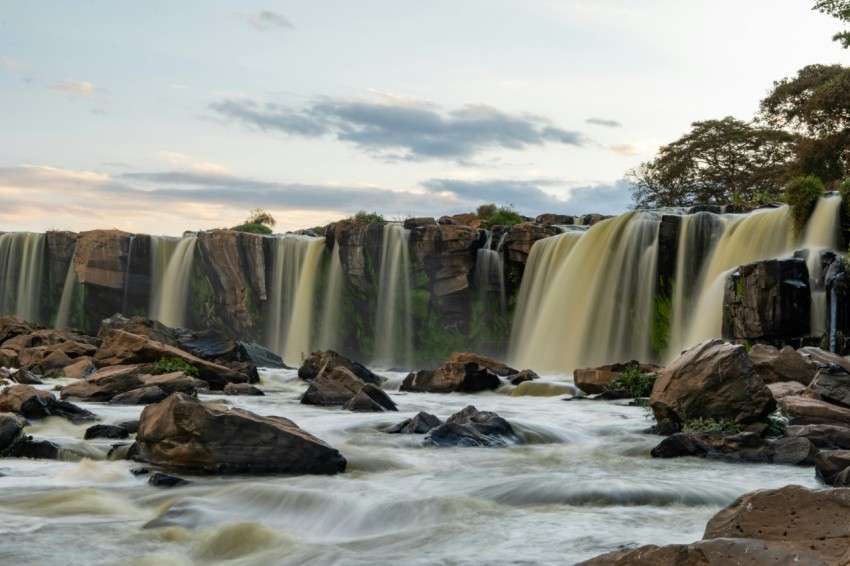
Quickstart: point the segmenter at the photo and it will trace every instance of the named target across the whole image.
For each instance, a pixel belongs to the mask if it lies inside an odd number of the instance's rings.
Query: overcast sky
[[[510,204],[528,216],[549,212],[569,214],[624,212],[631,204],[624,172],[653,156],[659,146],[686,133],[692,121],[733,116],[749,120],[772,83],[810,63],[848,63],[849,55],[830,40],[839,22],[813,11],[808,0],[367,0],[233,1],[196,0],[131,2],[34,0],[2,3],[0,26],[0,231],[83,230],[114,227],[133,232],[179,235],[182,231],[232,226],[257,207],[273,212],[280,231],[324,224],[363,209],[396,218],[469,212],[482,203]]]

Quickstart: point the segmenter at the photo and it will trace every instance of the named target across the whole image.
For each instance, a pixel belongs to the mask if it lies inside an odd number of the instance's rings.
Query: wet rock
[[[221,390],[228,383],[251,383],[256,381],[256,377],[250,373],[235,371],[225,366],[199,358],[172,346],[121,330],[108,330],[103,337],[103,342],[94,357],[94,362],[100,366],[126,365],[154,363],[163,358],[179,358],[198,370],[199,378],[209,384],[212,389]]]
[[[709,340],[686,351],[663,370],[656,381],[652,392],[650,404],[657,421],[669,420],[676,425],[695,418],[712,418],[718,420],[730,420],[744,425],[764,419],[775,409],[776,403],[770,391],[758,376],[743,346],[730,344],[719,340]]]
[[[96,372],[97,368],[94,364],[90,356],[81,356],[62,369],[62,373],[66,377],[78,379],[84,379],[90,376]]]
[[[25,436],[22,431],[24,427],[28,424],[27,420],[22,416],[12,413],[0,413],[0,455],[4,455],[8,450],[18,443],[24,440]]]
[[[419,412],[413,417],[405,420],[385,430],[386,433],[397,434],[425,434],[442,423],[439,418],[426,412]]]
[[[134,434],[137,432],[139,424],[139,419],[135,419],[137,420],[125,421],[117,424],[120,426],[128,430],[129,434]]]
[[[783,412],[788,418],[791,425],[798,425],[821,424],[844,426],[850,426],[850,410],[821,400],[800,396],[786,396],[781,399],[779,404]]]
[[[129,431],[125,428],[120,426],[99,424],[90,427],[85,431],[84,438],[87,440],[97,438],[102,438],[121,439],[129,437]]]
[[[237,350],[239,347],[238,343],[233,340],[220,331],[215,329],[210,329],[179,336],[177,340],[177,346],[183,350],[202,359],[209,360],[214,360],[218,359],[231,360],[235,359]]]
[[[309,381],[316,379],[323,372],[331,372],[335,369],[341,367],[345,369],[365,383],[370,383],[374,385],[381,386],[382,379],[360,363],[352,360],[332,350],[326,350],[324,351],[314,351],[305,359],[298,371],[299,378]]]
[[[828,566],[826,562],[801,547],[790,548],[785,542],[742,538],[722,538],[718,539],[700,541],[690,544],[674,544],[661,547],[654,545],[647,545],[632,549],[618,550],[578,563],[577,566],[723,566],[729,565],[742,566],[762,566],[768,564],[779,566]]]
[[[503,377],[515,375],[519,373],[517,370],[505,364],[479,354],[468,352],[453,352],[449,359],[450,363],[466,364],[472,362],[498,376]]]
[[[820,368],[809,386],[809,390],[814,393],[816,397],[828,402],[838,404],[846,407],[850,407],[850,374],[840,366],[831,364]]]
[[[657,458],[667,458],[687,456],[695,456],[728,461],[755,462],[768,462],[772,460],[772,451],[768,442],[753,433],[741,433],[732,435],[717,431],[704,431],[688,433],[677,433],[664,439],[659,445],[652,449],[651,456]]]
[[[788,426],[785,433],[787,437],[799,437],[806,438],[818,448],[827,450],[832,449],[850,449],[850,428],[840,426],[815,424],[813,425],[794,425]]]
[[[19,370],[10,374],[11,380],[19,384],[32,385],[37,385],[44,384],[43,380],[30,371],[25,369],[19,369]]]
[[[654,364],[641,364],[636,359],[628,362],[605,365],[594,368],[580,368],[574,370],[574,380],[577,387],[587,394],[599,394],[605,391],[612,380],[616,378],[620,377],[621,373],[630,367],[637,367],[641,373],[657,373],[662,367]]]
[[[19,414],[29,419],[37,419],[52,416],[59,416],[67,419],[75,423],[98,420],[97,416],[90,412],[68,402],[58,400],[49,392],[41,391],[31,386],[19,384],[8,388],[0,392],[0,410]]]
[[[407,375],[400,388],[401,391],[416,392],[448,393],[458,391],[469,393],[496,389],[502,384],[498,376],[474,362],[460,363],[449,362],[436,370],[422,370]]]
[[[840,366],[850,373],[850,359],[845,358],[837,354],[823,350],[819,348],[811,346],[807,346],[797,350],[797,352],[805,358],[810,360],[820,365],[825,365],[834,364]]]
[[[153,486],[163,488],[168,488],[188,484],[191,482],[180,477],[160,472],[156,472],[150,476],[148,483]]]
[[[325,371],[312,380],[307,390],[301,398],[301,404],[328,406],[343,405],[356,395],[367,383],[358,377],[345,367],[339,366],[329,371]]]
[[[508,378],[511,384],[517,386],[524,382],[531,381],[539,379],[539,375],[533,371],[528,369],[524,369]]]
[[[134,476],[145,475],[150,473],[150,469],[143,467],[135,467],[130,470],[130,473]]]
[[[759,377],[768,385],[777,382],[797,382],[808,385],[814,377],[818,369],[818,364],[789,346],[785,346],[781,350],[773,346],[762,344],[756,344],[749,350],[748,355]]]
[[[231,383],[226,385],[223,391],[224,395],[247,396],[263,396],[265,395],[263,391],[253,385],[245,383],[237,384]]]
[[[282,358],[267,348],[255,343],[250,343],[242,342],[243,355],[246,361],[251,363],[258,367],[285,369],[289,368],[284,363]]]
[[[771,383],[767,385],[772,395],[777,402],[781,401],[784,397],[791,396],[798,396],[807,391],[807,387],[801,383],[794,381],[788,381],[782,382]]]
[[[790,549],[801,552],[803,556],[810,554],[829,564],[839,565],[850,563],[850,531],[846,528],[850,518],[850,489],[820,490],[811,490],[798,486],[789,486],[778,489],[756,491],[744,495],[716,514],[707,524],[703,539],[749,538],[784,543]]]
[[[461,446],[465,447],[482,446],[490,447],[505,446],[518,443],[519,439],[508,422],[497,414],[492,412],[479,411],[473,406],[467,406],[466,408],[448,418],[446,422],[431,430],[424,439],[425,444],[444,447],[453,446]]]
[[[812,465],[818,450],[811,441],[803,437],[783,437],[775,440],[772,445],[772,462],[776,464],[797,465]]]
[[[58,445],[47,440],[33,440],[28,436],[25,440],[15,445],[8,455],[14,457],[23,458],[53,460],[62,460],[63,449]]]
[[[850,466],[850,450],[825,450],[819,452],[814,459],[816,477],[825,484],[831,486],[835,485],[836,479],[840,473]]]
[[[356,412],[371,412],[394,411],[398,410],[395,403],[391,399],[387,393],[372,384],[367,384],[359,390],[357,394],[344,405],[342,408]]]
[[[107,401],[114,405],[147,405],[161,402],[170,395],[160,387],[156,386],[150,386],[148,387],[140,387],[121,393],[117,394]]]
[[[287,419],[275,416],[265,417],[240,409],[205,403],[184,394],[176,393],[160,404],[148,406],[142,411],[137,437],[139,459],[152,464],[205,473],[251,473],[332,474],[344,471],[346,462],[339,452],[303,430]]]
[[[61,396],[67,398],[123,404],[144,404],[135,401],[130,403],[127,399],[155,397],[154,388],[158,388],[167,395],[178,391],[192,394],[207,388],[206,382],[187,376],[181,371],[157,375],[150,375],[150,365],[137,364],[139,365],[123,365],[108,367],[100,370],[88,378],[70,384],[62,389]],[[136,390],[146,389],[146,391],[125,395]],[[120,400],[114,399],[123,394]]]

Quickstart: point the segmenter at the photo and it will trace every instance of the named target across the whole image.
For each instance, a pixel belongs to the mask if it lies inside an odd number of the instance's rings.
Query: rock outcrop
[[[290,420],[276,416],[264,417],[244,410],[205,403],[178,392],[159,404],[147,406],[142,412],[137,435],[138,459],[151,464],[198,473],[230,474],[235,473],[332,474],[344,471],[347,462],[338,451],[301,429]]]
[[[314,351],[304,360],[298,370],[298,374],[299,378],[309,381],[313,380],[324,371],[329,372],[339,367],[345,368],[365,383],[370,383],[374,385],[380,386],[382,382],[381,378],[359,362],[350,359],[332,350],[326,350],[324,351]]]
[[[38,419],[53,416],[63,417],[75,423],[97,420],[97,416],[90,412],[68,402],[58,400],[54,395],[48,392],[39,390],[29,385],[19,384],[0,391],[0,412],[7,412],[19,414],[28,419]]]
[[[425,444],[434,446],[491,447],[505,446],[518,443],[519,439],[508,422],[494,412],[480,411],[470,405],[450,417],[442,424],[432,429],[424,439]]]
[[[461,363],[449,362],[436,370],[422,370],[408,374],[401,386],[401,391],[414,392],[421,392],[442,393],[459,392],[472,393],[496,389],[502,384],[498,376],[474,362]]]

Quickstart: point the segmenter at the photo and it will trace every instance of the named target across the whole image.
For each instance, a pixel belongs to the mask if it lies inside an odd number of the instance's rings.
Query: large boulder
[[[709,340],[688,350],[664,369],[656,381],[650,399],[650,406],[658,422],[668,420],[676,426],[696,418],[712,418],[718,420],[729,420],[742,424],[749,424],[766,418],[776,407],[776,403],[770,391],[757,374],[743,346],[730,344],[720,340]]]
[[[328,406],[343,405],[354,397],[367,384],[345,367],[337,367],[332,370],[323,372],[312,380],[308,388],[302,396],[301,404]]]
[[[376,386],[371,384],[366,384],[350,399],[344,404],[343,408],[355,412],[371,412],[398,411],[396,405],[385,392]]]
[[[508,377],[519,373],[519,371],[507,365],[480,354],[469,352],[453,352],[449,359],[449,363],[459,363],[463,364],[473,362],[479,366],[486,369],[496,375],[502,377]]]
[[[817,479],[829,486],[834,486],[840,474],[845,470],[850,467],[850,450],[823,450],[818,453],[814,459],[815,470]]]
[[[74,257],[74,268],[78,282],[90,286],[104,287],[116,290],[122,290],[125,283],[126,267],[122,260],[128,256],[131,234],[116,229],[111,230],[97,230],[81,232],[77,235]]]
[[[173,346],[122,330],[108,330],[103,337],[103,342],[94,357],[95,364],[101,367],[116,365],[124,365],[154,363],[163,358],[179,358],[198,370],[199,378],[208,383],[213,390],[222,390],[227,383],[252,383],[257,381],[255,374],[251,372],[239,372],[220,364],[201,359]]]
[[[379,386],[381,385],[381,378],[374,373],[359,362],[350,359],[332,350],[327,350],[323,351],[314,351],[304,360],[298,370],[298,376],[302,379],[310,381],[316,378],[324,371],[329,372],[339,367],[344,368],[364,382]]]
[[[802,437],[807,439],[818,448],[823,449],[850,449],[850,428],[841,426],[820,424],[813,424],[811,425],[791,425],[786,428],[786,436],[790,438]]]
[[[830,365],[820,369],[810,384],[809,389],[815,397],[825,401],[846,407],[850,407],[850,374],[840,366],[836,365]]]
[[[840,366],[850,373],[850,359],[846,358],[834,353],[812,346],[806,346],[796,351],[807,359],[821,365],[826,364],[832,364]]]
[[[771,441],[762,438],[757,434],[750,432],[744,432],[736,434],[726,434],[720,431],[700,431],[702,432],[676,433],[666,438],[650,452],[652,457],[665,458],[688,456],[694,456],[733,462],[758,462],[796,465],[812,463],[817,450],[809,440],[803,437],[789,438],[781,438]]]
[[[177,393],[157,405],[149,405],[142,411],[137,436],[139,459],[152,464],[199,473],[245,473],[334,474],[344,471],[347,461],[337,450],[301,429],[290,420],[276,416],[260,416],[245,410],[213,404],[206,404],[188,395]]]
[[[820,400],[802,396],[785,396],[779,402],[782,411],[787,417],[791,425],[805,425],[820,424],[850,427],[850,409]]]
[[[850,563],[850,531],[847,527],[850,522],[850,489],[812,490],[793,485],[778,489],[760,490],[743,495],[713,517],[706,526],[703,539],[748,538],[785,543],[791,548],[812,554],[828,564],[843,565]]]
[[[28,424],[25,418],[17,414],[6,412],[0,414],[0,455],[5,455],[12,447],[25,439],[23,432],[23,428]]]
[[[480,411],[471,405],[448,418],[446,422],[430,430],[424,440],[425,444],[444,447],[449,446],[459,446],[468,447],[481,446],[496,447],[517,444],[519,440],[511,426],[506,420],[495,413],[486,411]]]
[[[818,369],[817,363],[789,346],[785,346],[781,350],[773,346],[764,344],[756,344],[749,350],[748,354],[759,377],[767,384],[778,382],[793,381],[808,385],[814,377]]]
[[[789,259],[760,261],[741,266],[727,277],[724,294],[723,311],[723,337],[731,339],[744,340],[800,337],[810,335],[810,312],[811,294],[809,286],[809,274],[805,261],[799,257]]]
[[[470,393],[497,389],[502,383],[498,376],[474,362],[461,363],[457,362],[448,362],[443,366],[435,370],[422,370],[408,374],[400,387],[401,391],[414,392],[448,393],[456,391]]]
[[[52,416],[57,416],[65,418],[75,423],[97,420],[96,415],[71,403],[59,400],[49,392],[39,390],[29,385],[18,384],[0,391],[0,412],[9,412],[19,414],[29,419],[37,419]]]

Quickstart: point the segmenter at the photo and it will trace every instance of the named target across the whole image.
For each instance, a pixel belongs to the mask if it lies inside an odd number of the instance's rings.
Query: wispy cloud
[[[469,104],[453,110],[445,111],[430,103],[402,97],[382,95],[368,99],[322,98],[300,108],[241,99],[227,99],[210,105],[213,110],[225,119],[262,131],[305,137],[331,136],[340,141],[353,144],[357,149],[383,159],[416,161],[432,159],[448,159],[463,162],[487,150],[500,149],[521,150],[550,143],[578,146],[586,145],[588,141],[583,133],[561,129],[545,118],[528,114],[511,115],[486,104]]]
[[[165,159],[172,165],[181,170],[185,170],[216,175],[224,175],[228,174],[230,170],[227,166],[221,164],[199,160],[191,156],[176,152],[168,151],[158,151],[156,154]]]
[[[287,17],[277,12],[266,10],[256,12],[235,12],[233,15],[248,24],[255,29],[261,31],[284,30],[292,30],[296,28]]]
[[[593,117],[585,120],[585,122],[589,124],[612,128],[618,128],[623,127],[623,124],[618,121],[612,119],[608,119]]]
[[[9,70],[15,71],[19,71],[24,70],[25,66],[22,62],[8,58],[4,57],[4,58],[0,59],[0,64],[5,68]]]
[[[98,94],[98,90],[93,83],[83,81],[66,80],[53,83],[49,86],[50,90],[57,94],[70,96],[87,98],[94,97]]]

